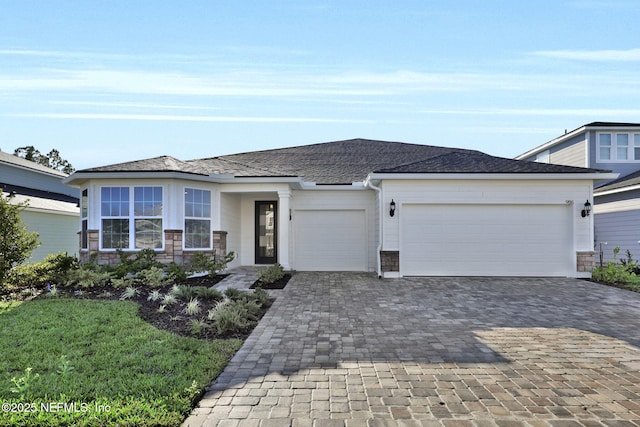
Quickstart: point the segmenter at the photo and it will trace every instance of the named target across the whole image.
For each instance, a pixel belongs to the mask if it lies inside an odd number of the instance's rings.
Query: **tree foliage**
[[[6,197],[0,193],[0,288],[12,268],[29,258],[34,249],[39,245],[38,237],[38,233],[28,231],[26,226],[19,215],[21,211],[25,209],[28,203],[11,203],[11,197]]]
[[[43,154],[33,146],[27,146],[23,147],[20,147],[14,150],[14,155],[25,159],[63,172],[69,174],[73,173],[75,169],[72,167],[71,163],[61,157],[60,152],[56,149],[52,149],[47,155]]]

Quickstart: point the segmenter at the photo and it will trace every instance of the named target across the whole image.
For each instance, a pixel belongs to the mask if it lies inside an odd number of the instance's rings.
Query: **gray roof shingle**
[[[88,169],[78,172],[180,172],[204,175],[216,174],[232,174],[239,177],[299,177],[306,181],[322,184],[349,184],[363,181],[371,172],[390,173],[588,173],[596,170],[514,160],[495,157],[478,151],[464,149],[364,139],[346,140],[277,149],[258,151],[183,161],[167,156]]]

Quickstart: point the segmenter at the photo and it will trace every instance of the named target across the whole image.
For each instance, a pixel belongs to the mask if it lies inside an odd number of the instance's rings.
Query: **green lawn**
[[[68,426],[172,426],[179,425],[188,414],[206,385],[220,373],[230,358],[240,347],[242,341],[235,339],[209,341],[183,337],[159,330],[137,317],[137,304],[130,302],[83,300],[60,298],[34,300],[17,305],[0,307],[0,401],[3,405],[0,414],[0,426]]]

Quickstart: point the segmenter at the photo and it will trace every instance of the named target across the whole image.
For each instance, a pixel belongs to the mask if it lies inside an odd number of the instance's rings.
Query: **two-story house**
[[[620,247],[620,254],[617,258],[625,258],[628,250],[636,261],[640,258],[640,123],[593,122],[571,131],[516,157],[515,159],[591,168],[611,171],[619,174],[618,178],[612,181],[596,183],[593,203],[595,248],[597,253],[602,250],[604,260],[613,260],[613,248]]]
[[[78,226],[80,214],[79,201],[79,191],[63,184],[62,180],[68,176],[64,173],[38,164],[10,154],[0,151],[0,190],[4,196],[13,195],[12,200],[17,203],[28,202],[28,206],[21,214],[21,218],[29,230],[38,232],[41,245],[35,249],[29,261],[38,262],[51,253],[64,252],[71,254],[78,254]]]

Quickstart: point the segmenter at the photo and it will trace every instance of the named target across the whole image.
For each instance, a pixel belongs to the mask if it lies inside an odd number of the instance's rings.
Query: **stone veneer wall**
[[[587,251],[583,252],[576,252],[577,262],[577,272],[591,272],[596,264],[596,253],[592,251]]]
[[[399,272],[399,251],[380,251],[381,264],[381,268],[383,272]]]
[[[174,262],[178,264],[182,264],[190,262],[194,254],[198,252],[202,252],[215,258],[223,258],[226,254],[226,249],[227,231],[212,231],[213,243],[213,249],[202,251],[184,251],[182,244],[183,240],[182,236],[183,230],[165,230],[165,247],[163,251],[158,251],[156,259],[161,262],[167,264]],[[113,251],[99,252],[99,230],[88,230],[88,250],[80,250],[80,260],[83,262],[89,262],[94,254],[97,254],[96,262],[99,264],[114,265],[120,261],[118,254]],[[135,253],[134,250],[129,252]]]

